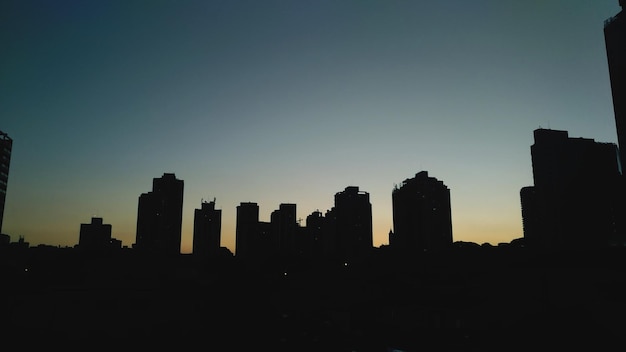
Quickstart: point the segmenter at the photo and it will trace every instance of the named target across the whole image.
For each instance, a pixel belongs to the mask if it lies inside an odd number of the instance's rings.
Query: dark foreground
[[[277,258],[255,263],[242,263],[234,257],[223,254],[201,259],[188,255],[166,258],[139,256],[128,250],[113,254],[82,253],[74,249],[37,248],[0,252],[2,343],[18,351],[39,348],[123,349],[132,348],[174,348],[180,351],[200,350],[365,351],[510,351],[585,349],[597,351],[626,351],[626,250],[621,248],[553,253],[532,253],[522,248],[478,247],[404,257],[383,248],[376,249],[370,257],[351,263],[332,261],[304,261],[292,258]]]

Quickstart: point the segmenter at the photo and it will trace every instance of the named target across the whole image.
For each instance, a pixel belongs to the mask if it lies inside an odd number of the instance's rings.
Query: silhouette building
[[[523,187],[520,191],[524,238],[527,245],[534,248],[555,249],[601,247],[620,242],[624,231],[623,226],[623,188],[619,166],[617,145],[610,143],[600,143],[588,138],[570,138],[566,131],[546,129],[535,129],[534,134],[534,143],[531,147],[531,152],[534,186]]]
[[[193,239],[193,247],[192,251],[194,255],[198,255],[205,256],[218,251],[221,246],[221,223],[222,211],[219,209],[215,209],[215,200],[210,202],[202,201],[200,209],[195,209],[194,216]]]
[[[279,209],[272,212],[270,222],[271,220],[271,233],[274,252],[283,255],[295,254],[297,252],[296,247],[296,230],[297,226],[296,217],[296,204],[287,203],[279,204]]]
[[[334,207],[327,214],[327,218],[334,226],[334,233],[335,239],[333,253],[342,259],[347,260],[359,258],[369,254],[373,247],[372,209],[368,192],[360,191],[358,186],[348,186],[342,191],[335,194],[334,199]]]
[[[392,205],[394,230],[390,235],[389,241],[392,248],[413,253],[421,252],[427,250],[435,250],[448,248],[453,242],[451,212],[450,189],[441,181],[428,175],[428,171],[421,171],[413,178],[407,179],[393,189],[392,194]]]
[[[81,224],[80,228],[78,248],[83,250],[98,251],[102,251],[112,249],[115,242],[112,238],[112,226],[109,224],[104,224],[102,218],[98,217],[92,217],[90,224]]]
[[[181,242],[183,197],[184,181],[176,178],[175,174],[171,173],[164,173],[162,177],[153,179],[153,186],[151,192],[141,194],[139,198],[137,224],[135,249],[146,252],[151,252],[157,254],[162,254],[175,255],[180,254]]]
[[[257,256],[261,242],[259,227],[259,207],[257,203],[251,202],[241,202],[236,209],[236,233],[235,254],[238,258],[249,259]]]
[[[0,233],[2,233],[2,228],[5,204],[9,171],[10,162],[11,158],[12,144],[12,140],[7,134],[0,130]]]
[[[622,9],[618,14],[606,20],[604,27],[605,45],[606,49],[609,73],[613,104],[618,141],[619,148],[623,151],[626,147],[626,19]],[[626,167],[626,153],[621,152],[621,168]],[[620,0],[619,3],[622,8],[626,4],[626,0]]]
[[[307,250],[307,254],[313,257],[323,257],[331,254],[334,246],[333,239],[334,239],[334,235],[330,233],[330,225],[327,217],[324,217],[321,211],[317,210],[307,216],[305,224],[306,234],[308,239],[306,248]]]

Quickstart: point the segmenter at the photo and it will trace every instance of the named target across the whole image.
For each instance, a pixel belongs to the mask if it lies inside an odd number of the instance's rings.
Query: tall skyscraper
[[[335,250],[337,255],[346,260],[362,257],[370,253],[373,247],[372,209],[369,197],[369,193],[359,190],[359,187],[353,186],[348,186],[341,192],[336,193],[334,197],[334,206],[332,212],[332,216],[334,216],[335,234]]]
[[[174,173],[164,173],[162,177],[153,179],[153,187],[151,192],[141,194],[139,198],[136,239],[134,249],[159,254],[168,254],[175,255],[180,254],[181,242],[183,200],[184,181],[177,179]]]
[[[605,21],[604,30],[605,42],[613,103],[619,148],[620,152],[621,168],[626,168],[626,19],[622,9],[618,14],[610,18]],[[619,0],[619,4],[622,8],[626,4],[626,0]]]
[[[421,252],[425,250],[432,250],[445,249],[453,243],[450,192],[449,188],[441,181],[429,176],[427,170],[416,173],[415,178],[407,179],[393,189],[392,194],[392,206],[394,231],[390,235],[390,244],[392,248],[413,253]]]
[[[612,143],[600,143],[588,138],[570,138],[566,131],[538,129],[534,131],[534,143],[531,147],[531,152],[534,186],[522,188],[520,192],[522,207],[524,237],[528,246],[538,248],[550,249],[603,247],[620,241],[623,231],[624,204],[622,199],[623,189],[620,177],[617,146]]]
[[[7,134],[0,130],[0,233],[2,233],[2,228],[5,204],[9,171],[11,157],[12,145],[12,140]]]
[[[206,256],[216,252],[220,249],[221,243],[221,223],[222,211],[219,209],[215,209],[215,200],[210,202],[202,201],[200,209],[195,209],[194,216],[193,241],[193,254]]]

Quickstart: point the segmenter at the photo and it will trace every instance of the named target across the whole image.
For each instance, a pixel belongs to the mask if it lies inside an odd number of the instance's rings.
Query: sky
[[[0,129],[14,139],[2,231],[15,242],[20,236],[31,245],[75,246],[78,242],[80,225],[98,216],[112,226],[112,236],[130,248],[135,243],[138,197],[152,190],[152,180],[170,172],[185,182],[181,253],[192,252],[194,210],[211,199],[222,212],[221,245],[235,252],[236,206],[243,202],[257,202],[262,222],[282,203],[296,203],[298,218],[334,207],[334,195],[353,185],[371,196],[374,246],[388,245],[388,231],[393,230],[391,196],[394,186],[424,170],[450,188],[453,241],[499,244],[523,237],[519,190],[533,184],[530,152],[535,128],[567,130],[570,137],[591,138],[599,142],[617,143],[602,23],[620,11],[618,0],[451,0],[445,1],[405,0],[317,0],[313,1],[241,0],[122,0],[66,1],[3,0],[0,4]]]

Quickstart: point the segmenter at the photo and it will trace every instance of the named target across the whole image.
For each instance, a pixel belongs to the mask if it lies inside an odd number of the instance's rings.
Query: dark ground
[[[596,351],[626,351],[626,250],[622,248],[554,253],[533,253],[523,248],[471,247],[404,258],[386,248],[377,248],[370,257],[348,264],[331,260],[311,262],[292,258],[275,258],[259,263],[243,263],[227,253],[202,260],[187,254],[169,258],[140,256],[128,250],[111,253],[84,253],[75,249],[37,248],[0,252],[2,342],[30,351],[36,347],[75,347],[84,349],[169,347],[184,350],[379,351],[487,351],[592,349]]]

